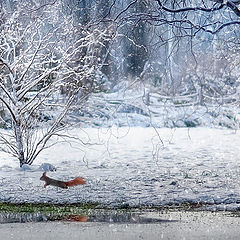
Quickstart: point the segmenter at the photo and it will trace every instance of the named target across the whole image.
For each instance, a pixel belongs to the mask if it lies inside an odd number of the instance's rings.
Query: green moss
[[[15,213],[38,213],[56,215],[63,215],[85,213],[85,214],[91,209],[97,208],[95,207],[98,206],[98,203],[91,203],[71,204],[60,204],[40,203],[18,203],[20,204],[15,203],[1,202],[0,205],[0,213],[2,212]]]

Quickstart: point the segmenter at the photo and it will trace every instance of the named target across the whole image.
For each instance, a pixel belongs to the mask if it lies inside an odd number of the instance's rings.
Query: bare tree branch
[[[211,8],[195,7],[189,7],[177,9],[171,9],[164,6],[161,2],[161,0],[156,0],[158,3],[160,7],[160,9],[161,9],[168,12],[174,13],[187,12],[192,11],[196,11],[211,12],[218,11],[224,7],[224,4],[219,5],[221,6]]]
[[[129,4],[128,5],[125,9],[120,12],[114,19],[115,22],[124,12],[125,12],[133,5],[136,3],[137,3],[138,0],[136,0],[134,1]]]
[[[237,4],[232,1],[227,1],[226,5],[233,10],[234,13],[239,17],[240,17],[240,9],[237,9],[239,8],[235,5]]]

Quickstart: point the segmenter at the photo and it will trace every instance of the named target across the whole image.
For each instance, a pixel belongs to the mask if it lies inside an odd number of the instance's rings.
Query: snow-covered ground
[[[110,128],[95,128],[73,129],[72,132],[83,140],[84,144],[75,142],[71,144],[61,142],[42,153],[29,169],[19,169],[18,161],[0,152],[0,201],[23,202],[53,202],[57,203],[74,202],[97,202],[110,207],[128,204],[132,206],[147,204],[151,206],[185,202],[208,202],[220,208],[235,209],[240,207],[240,154],[239,150],[240,132],[227,129],[193,128],[189,129],[185,128],[172,129],[166,128],[155,129],[151,127],[147,128],[141,127],[114,127]],[[83,176],[88,184],[66,189],[62,189],[50,186],[45,189],[39,179],[43,171],[40,166],[44,163],[49,163],[55,166],[58,171],[48,172],[48,176],[61,180],[69,180],[77,176]]]

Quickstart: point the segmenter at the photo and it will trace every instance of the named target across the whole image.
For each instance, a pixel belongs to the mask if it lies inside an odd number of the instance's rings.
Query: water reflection
[[[115,223],[140,223],[147,224],[154,223],[171,222],[173,221],[168,220],[159,218],[161,217],[152,218],[143,216],[141,213],[134,213],[125,212],[121,213],[113,213],[97,214],[93,216],[89,217],[89,222],[96,222]]]
[[[121,213],[113,211],[114,212],[110,212],[99,212],[95,214],[90,215],[90,216],[74,214],[75,215],[61,215],[63,216],[55,215],[48,215],[40,213],[0,213],[0,223],[19,223],[32,222],[55,221],[61,221],[82,222],[90,222],[113,223],[117,223],[146,224],[157,223],[172,222],[176,222],[173,220],[161,219],[160,216],[152,218],[150,217],[146,217],[141,213],[121,212]]]
[[[0,223],[17,223],[34,222],[41,222],[46,221],[48,220],[48,216],[44,215],[40,213],[13,213],[1,212],[0,215]]]
[[[88,216],[78,215],[70,215],[68,216],[63,218],[63,220],[67,221],[80,222],[87,222],[89,220]]]

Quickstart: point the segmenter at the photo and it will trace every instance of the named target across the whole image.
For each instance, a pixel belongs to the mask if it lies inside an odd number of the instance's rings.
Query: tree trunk
[[[15,132],[15,136],[17,149],[18,159],[20,164],[20,168],[21,167],[26,163],[24,155],[23,144],[22,134],[20,126],[20,123],[18,122],[17,121],[14,125]]]

